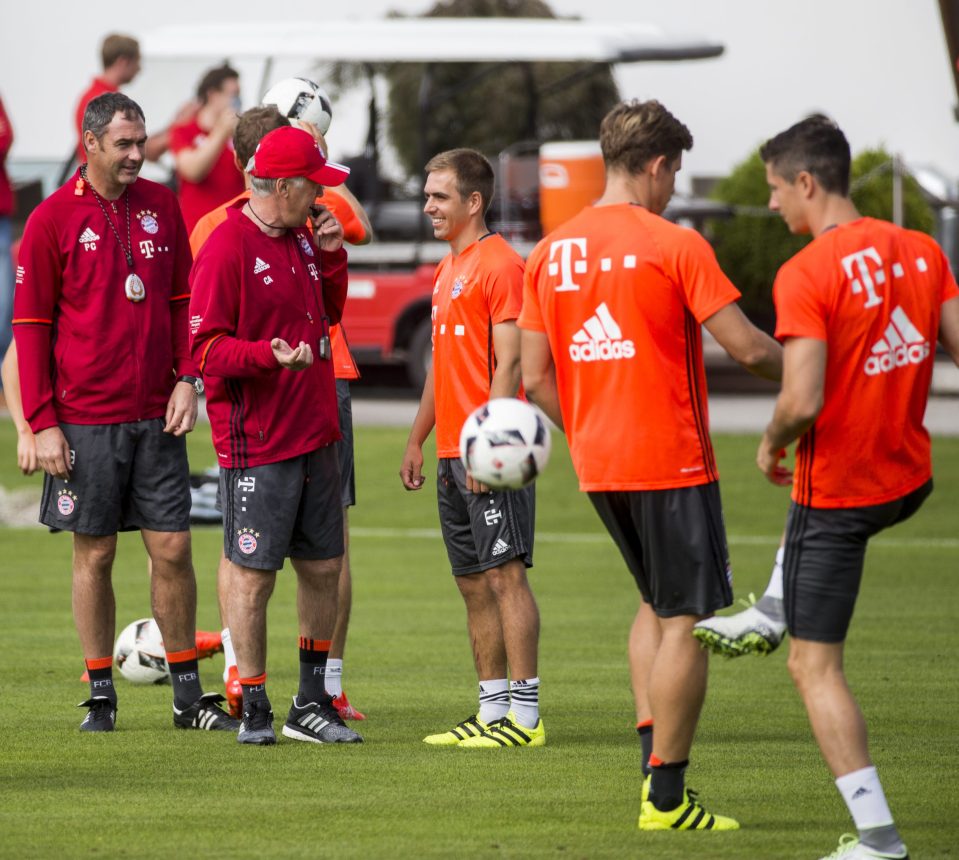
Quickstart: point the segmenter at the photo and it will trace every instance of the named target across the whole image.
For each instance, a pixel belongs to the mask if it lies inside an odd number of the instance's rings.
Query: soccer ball
[[[161,633],[155,619],[145,618],[133,622],[123,629],[117,639],[114,650],[114,661],[120,672],[126,679],[135,684],[159,684],[167,682],[170,676],[165,656],[165,651]]]
[[[476,409],[466,420],[461,431],[460,440],[461,461],[474,478],[495,489],[518,489],[532,482],[547,464],[551,447],[551,436],[543,419],[530,403],[514,398],[496,398]]]
[[[299,119],[316,125],[324,136],[329,128],[332,118],[332,109],[329,97],[316,83],[304,78],[295,77],[282,80],[269,89],[261,101],[263,105],[275,105],[282,114],[291,119]]]

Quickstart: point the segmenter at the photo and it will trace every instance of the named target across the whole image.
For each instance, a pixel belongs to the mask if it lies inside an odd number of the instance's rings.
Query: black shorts
[[[645,601],[650,604],[658,616],[709,615],[732,604],[732,576],[723,520],[718,481],[693,487],[643,491],[589,492],[589,497],[627,564]]]
[[[355,484],[352,410],[349,380],[336,379],[336,385],[339,425],[342,438],[337,444],[342,488],[342,504],[343,508],[355,505]]]
[[[164,419],[157,418],[142,421],[100,425],[60,424],[71,450],[71,477],[66,481],[45,474],[39,521],[50,528],[94,536],[109,536],[121,531],[144,529],[165,532],[187,531],[190,526],[191,499],[189,469],[185,438],[163,433]]]
[[[820,642],[837,643],[844,641],[852,618],[862,576],[866,549],[869,538],[886,528],[908,519],[917,511],[933,490],[931,479],[914,491],[899,499],[881,505],[835,509],[818,509],[792,503],[787,516],[784,552],[784,607],[789,634],[796,638]]]
[[[533,538],[535,515],[535,491],[533,485],[517,490],[492,490],[486,493],[476,494],[466,489],[466,469],[458,458],[442,458],[438,460],[437,479],[437,492],[440,524],[453,575],[461,575],[475,573],[499,566],[515,558],[521,558],[527,568],[532,567]]]
[[[328,445],[313,452],[275,463],[241,469],[220,469],[220,496],[223,507],[225,556],[234,563],[253,569],[275,571],[282,568],[285,558],[312,560],[332,559],[343,554],[343,509],[340,502],[340,484],[336,445]]]

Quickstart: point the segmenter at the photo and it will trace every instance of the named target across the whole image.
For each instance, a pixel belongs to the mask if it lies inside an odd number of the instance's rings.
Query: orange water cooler
[[[545,235],[596,201],[602,194],[605,182],[605,173],[600,146],[597,141],[549,142],[541,146],[539,152],[540,220]]]

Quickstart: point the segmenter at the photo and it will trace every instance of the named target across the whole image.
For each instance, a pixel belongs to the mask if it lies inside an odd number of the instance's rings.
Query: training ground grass
[[[424,492],[405,493],[396,477],[406,431],[357,428],[359,506],[352,511],[354,603],[344,682],[351,699],[370,719],[357,725],[367,740],[361,747],[321,747],[282,739],[275,748],[240,748],[232,736],[172,730],[169,687],[134,687],[118,677],[118,731],[108,736],[82,735],[75,703],[88,696],[70,608],[70,538],[36,529],[0,529],[0,658],[4,725],[0,754],[0,857],[330,857],[341,858],[475,857],[812,858],[830,852],[851,822],[812,741],[802,706],[787,677],[784,648],[770,657],[712,662],[708,695],[688,775],[709,810],[736,816],[744,829],[735,833],[640,833],[635,829],[639,803],[639,759],[626,659],[627,635],[638,593],[585,497],[577,493],[562,439],[538,485],[538,532],[532,581],[542,615],[540,677],[548,746],[543,749],[487,752],[428,748],[420,740],[475,711],[475,684],[461,601],[451,580],[437,526],[432,471]],[[872,753],[913,858],[959,857],[956,594],[959,438],[935,442],[937,490],[914,519],[873,541],[848,650],[847,669],[872,731]],[[784,519],[788,495],[766,483],[754,466],[755,436],[715,437],[738,596],[763,589]],[[280,727],[297,681],[294,585],[288,568],[281,576],[270,606],[269,687]],[[118,624],[150,615],[144,553],[137,535],[121,535],[115,571]],[[199,627],[218,629],[213,572],[221,540],[216,528],[194,531],[194,555],[200,591]],[[13,427],[0,422],[0,487],[40,486],[15,474]],[[213,462],[206,427],[190,437],[194,469]],[[207,689],[219,689],[222,657],[200,664]]]

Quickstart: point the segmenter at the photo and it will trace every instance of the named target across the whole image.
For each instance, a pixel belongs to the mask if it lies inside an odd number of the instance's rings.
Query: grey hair
[[[285,178],[287,182],[293,185],[302,187],[304,183],[308,181],[305,177],[283,177],[269,178],[250,176],[251,189],[253,196],[260,197],[266,197],[273,194],[276,186],[277,181],[281,178]]]
[[[118,92],[104,94],[90,101],[85,109],[82,122],[82,132],[91,131],[99,141],[117,113],[121,113],[125,119],[133,121],[138,120],[145,122],[145,116],[139,105],[127,96]]]

